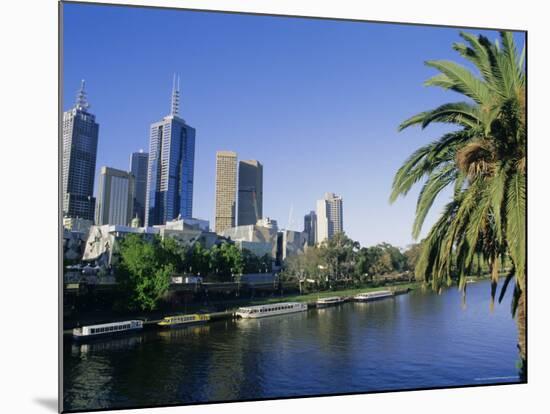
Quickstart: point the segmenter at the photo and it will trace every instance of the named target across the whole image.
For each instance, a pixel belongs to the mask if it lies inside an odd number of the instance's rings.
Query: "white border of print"
[[[3,391],[0,403],[3,412],[50,413],[57,409],[57,196],[58,170],[57,147],[57,33],[58,27],[57,0],[14,0],[1,3],[0,32],[2,43],[2,60],[0,81],[2,122],[1,203],[2,231],[2,337],[1,358]],[[111,0],[116,3],[195,8],[220,10],[453,25],[502,27],[529,30],[529,212],[529,384],[522,385],[300,399],[167,408],[123,411],[127,413],[207,413],[221,409],[228,413],[251,414],[255,413],[274,414],[287,411],[331,413],[346,410],[377,412],[395,412],[450,413],[481,412],[510,413],[540,411],[532,408],[546,405],[543,399],[547,384],[549,337],[546,320],[550,277],[544,273],[545,256],[548,252],[548,166],[549,142],[547,129],[549,54],[546,16],[539,2],[461,0],[457,9],[439,0],[380,1],[250,0]]]

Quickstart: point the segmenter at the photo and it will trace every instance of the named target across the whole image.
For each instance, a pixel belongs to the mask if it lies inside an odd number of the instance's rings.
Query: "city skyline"
[[[334,191],[346,200],[346,233],[365,246],[385,241],[404,247],[413,241],[410,232],[415,207],[414,194],[390,206],[388,201],[393,173],[414,148],[430,141],[442,130],[396,132],[397,125],[420,107],[430,107],[453,98],[447,93],[422,89],[421,83],[433,73],[422,64],[426,58],[452,58],[448,43],[459,39],[457,29],[359,23],[342,26],[333,21],[301,20],[272,17],[220,16],[197,12],[162,10],[152,11],[146,25],[141,10],[66,5],[64,11],[72,16],[65,28],[64,109],[68,106],[80,79],[87,79],[95,113],[101,126],[97,165],[125,169],[129,154],[147,146],[147,126],[166,113],[170,78],[174,71],[182,72],[182,103],[187,119],[198,130],[193,215],[214,222],[214,179],[215,151],[229,147],[245,159],[260,159],[264,166],[264,216],[276,217],[284,228],[302,230],[302,215],[313,209],[320,194]],[[180,48],[186,57],[171,56],[154,68],[149,54],[153,47],[163,50]],[[377,80],[383,67],[400,99],[387,93],[387,85]],[[85,57],[75,52],[82,39],[70,35],[77,33],[92,46]],[[413,64],[405,71],[393,62],[404,53]],[[105,36],[113,36],[114,30],[119,41],[111,45],[100,41]],[[117,32],[117,21],[124,17],[128,33]],[[103,33],[94,30],[99,14],[97,9],[101,9]],[[382,53],[377,41],[384,39],[390,52]],[[494,39],[497,32],[475,30]],[[445,193],[435,206],[441,206],[446,201]],[[206,36],[203,27],[216,27]],[[426,229],[435,218],[432,214],[426,222]],[[259,33],[256,40],[249,37],[249,33]],[[101,64],[97,56],[108,56]],[[133,46],[137,35],[140,47]]]

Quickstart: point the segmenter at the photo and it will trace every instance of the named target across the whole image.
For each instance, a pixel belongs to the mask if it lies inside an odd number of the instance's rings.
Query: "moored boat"
[[[207,314],[191,314],[187,315],[177,315],[164,317],[158,324],[159,326],[168,328],[177,327],[190,326],[207,323],[210,319],[210,316]]]
[[[394,296],[393,292],[389,290],[380,290],[382,291],[368,292],[359,294],[355,296],[354,295],[354,300],[357,301],[363,302],[376,300]]]
[[[279,303],[246,307],[242,307],[238,309],[235,315],[243,318],[259,318],[278,315],[285,314],[307,311],[307,304],[303,303],[293,302],[287,302],[283,303]]]
[[[345,297],[336,296],[338,297],[333,297],[321,298],[317,299],[316,304],[317,307],[325,307],[342,303],[345,301]]]
[[[91,339],[120,334],[143,329],[143,321],[139,320],[130,320],[126,321],[109,323],[85,326],[73,329],[73,338],[77,340]]]

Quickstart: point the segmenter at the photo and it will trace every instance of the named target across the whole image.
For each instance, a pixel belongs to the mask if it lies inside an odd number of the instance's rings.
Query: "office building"
[[[324,199],[317,201],[317,209],[316,213],[317,219],[317,243],[321,243],[332,238],[337,233],[343,232],[343,201],[341,197],[336,195],[333,193],[325,193]]]
[[[95,119],[95,115],[91,114],[88,110],[90,106],[87,100],[85,89],[85,82],[83,79],[74,107],[63,113],[62,137],[63,141],[62,164],[62,205],[64,217],[82,218],[88,220],[94,220],[95,200],[93,196],[95,171],[96,165],[99,126]]]
[[[179,79],[174,78],[170,114],[158,122],[153,123],[150,128],[150,140],[144,226],[150,226],[163,224],[178,217],[187,218],[192,218],[194,171],[195,139],[195,129],[190,126],[179,115]]]
[[[317,216],[315,211],[312,211],[304,216],[304,232],[307,236],[307,246],[314,246],[317,242]]]
[[[95,221],[97,225],[126,225],[130,224],[133,214],[134,190],[134,176],[128,172],[108,167],[102,167],[100,172],[98,186],[98,196]]]
[[[239,226],[246,225],[255,224],[262,218],[263,198],[263,167],[261,163],[256,160],[239,161],[238,188],[238,209],[237,222]]]
[[[216,154],[216,178],[215,189],[216,193],[215,206],[215,232],[220,234],[225,230],[229,228],[235,227],[236,209],[237,153],[229,151],[218,151]]]
[[[132,216],[138,218],[141,226],[145,221],[145,208],[147,184],[148,160],[149,154],[141,150],[137,152],[132,153],[130,157],[130,171],[134,178],[134,195]]]

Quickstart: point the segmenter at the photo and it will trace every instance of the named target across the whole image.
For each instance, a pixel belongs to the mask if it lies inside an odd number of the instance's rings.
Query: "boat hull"
[[[354,298],[354,301],[361,302],[367,302],[381,300],[394,297],[394,295],[384,295],[386,296],[382,296],[367,298]]]
[[[202,321],[197,321],[178,323],[162,325],[159,324],[157,325],[163,329],[169,329],[182,328],[200,325],[204,325],[208,323],[210,321],[208,320],[200,320]]]
[[[120,331],[116,331],[97,334],[87,335],[77,335],[73,334],[73,340],[80,342],[84,342],[103,339],[107,338],[116,337],[138,332],[143,330],[143,327],[135,327],[137,328],[132,328]]]
[[[326,303],[316,303],[316,307],[318,308],[322,308],[339,305],[345,302],[343,301],[345,300],[341,300],[341,301]]]
[[[238,312],[236,312],[236,315],[244,319],[255,319],[282,315],[308,311],[307,310],[307,306],[306,308],[301,308],[284,311],[270,312],[254,314],[249,314]]]

